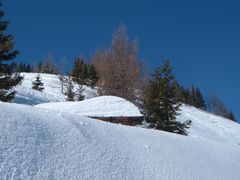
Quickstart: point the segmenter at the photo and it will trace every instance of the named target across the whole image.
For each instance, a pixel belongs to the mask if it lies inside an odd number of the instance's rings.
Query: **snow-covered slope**
[[[78,102],[70,102],[46,103],[38,105],[36,106],[42,108],[55,110],[60,112],[64,112],[73,113],[83,116],[92,117],[123,117],[121,116],[128,117],[136,117],[140,116],[141,117],[142,115],[139,110],[135,105],[128,101],[122,98],[114,96],[101,96],[97,97]]]
[[[189,136],[194,137],[200,139],[209,139],[226,143],[231,143],[236,145],[240,144],[240,125],[234,122],[204,111],[195,108],[190,106],[183,105],[181,108],[180,115],[177,116],[177,120],[182,121],[191,120],[192,124],[190,127],[189,132],[190,132]],[[78,102],[68,102],[46,103],[35,106],[37,107],[52,110],[59,112],[65,112],[77,114],[82,116],[91,117],[124,116],[142,116],[138,108],[131,103],[121,98],[112,96],[102,96]]]
[[[59,102],[66,101],[66,96],[62,93],[61,92],[61,82],[58,76],[57,75],[47,74],[40,73],[40,76],[44,84],[44,88],[45,88],[42,93],[36,90],[32,89],[32,83],[35,79],[37,75],[37,73],[21,73],[21,74],[24,78],[22,84],[17,86],[16,89],[17,93],[14,102],[20,104],[36,105],[36,104],[52,102]],[[83,95],[84,95],[86,99],[94,97],[97,95],[96,90],[94,90],[90,88],[85,86],[84,88]],[[66,88],[66,84],[64,84],[64,91]]]
[[[222,120],[215,118],[215,123],[220,127],[230,127],[233,133],[226,133],[227,139],[221,139],[221,141],[209,138],[198,138],[203,134],[210,134],[214,129],[207,122],[208,114],[201,112],[191,108],[183,110],[185,118],[189,112],[193,122],[194,132],[203,132],[194,137],[186,137],[159,131],[113,124],[87,118],[72,114],[62,113],[30,106],[5,103],[0,103],[0,176],[2,180],[9,179],[32,179],[36,180],[41,179],[48,180],[52,179],[63,180],[70,179],[75,180],[176,180],[239,180],[240,174],[240,146],[227,141],[240,133],[240,127],[236,124],[226,123]],[[196,119],[203,115],[207,117],[202,120],[208,129],[203,130],[197,126],[202,122]]]
[[[181,108],[182,110],[179,116],[177,116],[177,120],[182,121],[182,122],[188,120],[188,119],[192,120],[192,125],[191,125],[189,130],[190,134],[189,135],[196,138],[201,139],[208,139],[221,142],[224,143],[229,143],[236,144],[240,146],[240,124],[216,115],[207,112],[190,106],[183,105]]]

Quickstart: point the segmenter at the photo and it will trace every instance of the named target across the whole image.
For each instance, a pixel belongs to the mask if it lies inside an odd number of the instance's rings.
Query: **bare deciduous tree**
[[[98,50],[94,56],[92,60],[93,63],[96,68],[99,78],[98,84],[100,87],[100,94],[107,95],[113,95],[122,97],[131,101],[135,101],[140,89],[141,81],[142,81],[143,67],[139,60],[137,56],[138,48],[136,41],[130,41],[127,36],[126,29],[124,25],[120,25],[116,32],[113,35],[112,44],[110,48],[106,50]]]
[[[221,99],[216,96],[212,96],[208,98],[208,107],[210,111],[211,112],[215,114],[231,120],[235,121],[235,119],[231,110],[230,112],[227,107],[224,104]]]

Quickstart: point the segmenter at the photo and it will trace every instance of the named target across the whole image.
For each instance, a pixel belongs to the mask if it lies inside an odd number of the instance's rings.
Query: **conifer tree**
[[[43,63],[40,62],[38,65],[38,67],[37,71],[41,73],[56,74],[58,74],[58,70],[54,64],[53,61],[53,57],[50,53],[43,61]]]
[[[188,100],[188,104],[197,108],[205,110],[206,108],[206,104],[203,96],[200,90],[197,88],[193,86],[192,85],[189,95]]]
[[[32,88],[41,92],[44,90],[44,85],[41,79],[39,74],[38,74],[35,80],[35,81],[32,82],[33,85]]]
[[[20,64],[16,64],[16,69],[15,67],[17,73],[18,72],[33,72],[33,66],[31,66],[31,65],[27,63],[28,64],[24,63],[21,62]]]
[[[84,90],[82,85],[79,85],[77,92],[75,94],[77,101],[81,101],[85,99],[85,96],[81,93],[83,93],[83,89]]]
[[[175,97],[173,85],[175,79],[172,73],[172,69],[169,61],[165,61],[162,67],[157,69],[153,75],[151,80],[149,81],[146,93],[146,97],[144,103],[146,113],[148,121],[153,127],[157,129],[184,135],[188,134],[186,130],[191,121],[187,121],[183,123],[176,121],[176,116],[178,113],[180,107],[180,103],[175,100]]]
[[[65,94],[67,95],[67,101],[74,101],[75,94],[74,91],[74,85],[72,80],[71,77],[69,77],[68,82],[68,84],[67,89]]]
[[[4,13],[0,8],[0,97],[0,101],[10,102],[14,97],[16,92],[13,88],[21,82],[22,78],[18,73],[13,73],[13,70],[9,61],[13,60],[18,54],[20,52],[16,50],[14,50],[14,39],[12,35],[6,35],[7,25],[8,27],[8,22],[9,21],[3,20]],[[1,9],[2,8],[2,4],[0,0],[0,7]]]
[[[72,70],[71,75],[73,79],[73,81],[80,85],[88,85],[92,87],[94,87],[95,86],[98,79],[97,77],[97,73],[96,69],[93,64],[89,64],[85,63],[83,59],[78,58],[78,59],[75,60]]]
[[[78,59],[75,60],[74,65],[72,69],[72,71],[71,75],[73,79],[73,81],[80,85],[85,85],[86,77],[86,75],[84,78],[84,76],[86,72],[86,70],[84,68],[84,63],[83,59],[78,58]]]
[[[229,119],[233,121],[236,121],[236,119],[232,111],[230,111]]]
[[[98,80],[97,72],[95,66],[92,64],[90,64],[88,69],[88,73],[89,85],[92,87],[94,87],[96,84]]]

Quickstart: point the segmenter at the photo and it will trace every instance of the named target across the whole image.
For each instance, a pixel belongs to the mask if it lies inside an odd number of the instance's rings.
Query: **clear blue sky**
[[[4,0],[4,7],[6,17],[10,22],[9,31],[15,36],[16,46],[21,52],[18,60],[35,63],[47,56],[50,52],[57,61],[66,55],[70,65],[79,54],[89,58],[97,48],[110,45],[112,34],[120,23],[124,23],[127,27],[130,38],[138,38],[140,45],[139,57],[144,59],[150,71],[161,64],[162,59],[167,58],[171,60],[174,67],[174,71],[179,81],[186,86],[192,85],[196,85],[207,95],[215,94],[222,98],[228,107],[233,110],[236,116],[240,119],[240,70],[240,2],[231,0],[203,0],[199,1],[189,0],[117,0],[40,0],[36,1],[32,0]]]

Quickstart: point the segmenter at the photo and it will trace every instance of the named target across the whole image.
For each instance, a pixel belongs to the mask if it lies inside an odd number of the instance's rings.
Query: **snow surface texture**
[[[61,82],[59,78],[60,77],[56,75],[40,73],[40,76],[44,84],[44,88],[43,92],[42,92],[32,89],[32,82],[36,80],[35,79],[38,74],[39,73],[21,73],[21,74],[24,78],[22,84],[17,86],[16,89],[17,92],[16,95],[14,102],[20,104],[36,105],[36,104],[52,102],[59,102],[66,101],[66,95],[64,95],[61,91]],[[91,98],[97,96],[97,91],[88,87],[84,86],[83,95],[84,95],[86,99]],[[64,91],[66,91],[66,87],[67,85],[65,82],[64,84]],[[77,89],[77,85],[75,85],[74,89]]]
[[[240,128],[238,124],[229,123],[229,121],[198,111],[192,108],[185,107],[183,111],[185,116],[189,116],[193,121],[193,126],[198,133],[196,137],[187,137],[160,131],[127,126],[118,125],[87,118],[75,114],[63,113],[31,106],[5,103],[0,103],[0,174],[1,180],[18,179],[27,180],[31,179],[38,180],[64,180],[68,179],[75,180],[239,180],[240,174],[240,146],[235,143],[229,142],[229,139],[237,140],[236,134],[239,138]],[[200,138],[202,133],[211,136],[213,131],[218,132],[219,128],[224,131],[226,138],[207,138]],[[208,129],[203,129],[198,127],[202,122]],[[194,113],[192,117],[190,113]],[[214,118],[215,123],[212,123]]]
[[[217,141],[224,143],[230,143],[238,145],[240,149],[240,124],[224,118],[193,107],[184,105],[180,108],[182,109],[179,116],[177,116],[177,120],[181,121],[192,120],[192,125],[190,125],[190,130],[189,128],[190,133],[189,135],[196,138],[203,139],[209,139]]]
[[[78,102],[70,102],[52,103],[48,103],[37,105],[37,107],[41,107],[42,108],[55,110],[61,112],[65,112],[74,113],[82,116],[93,117],[123,117],[121,116],[128,117],[141,117],[142,115],[139,110],[135,105],[128,101],[122,98],[113,96],[99,96],[101,97],[97,97]]]

